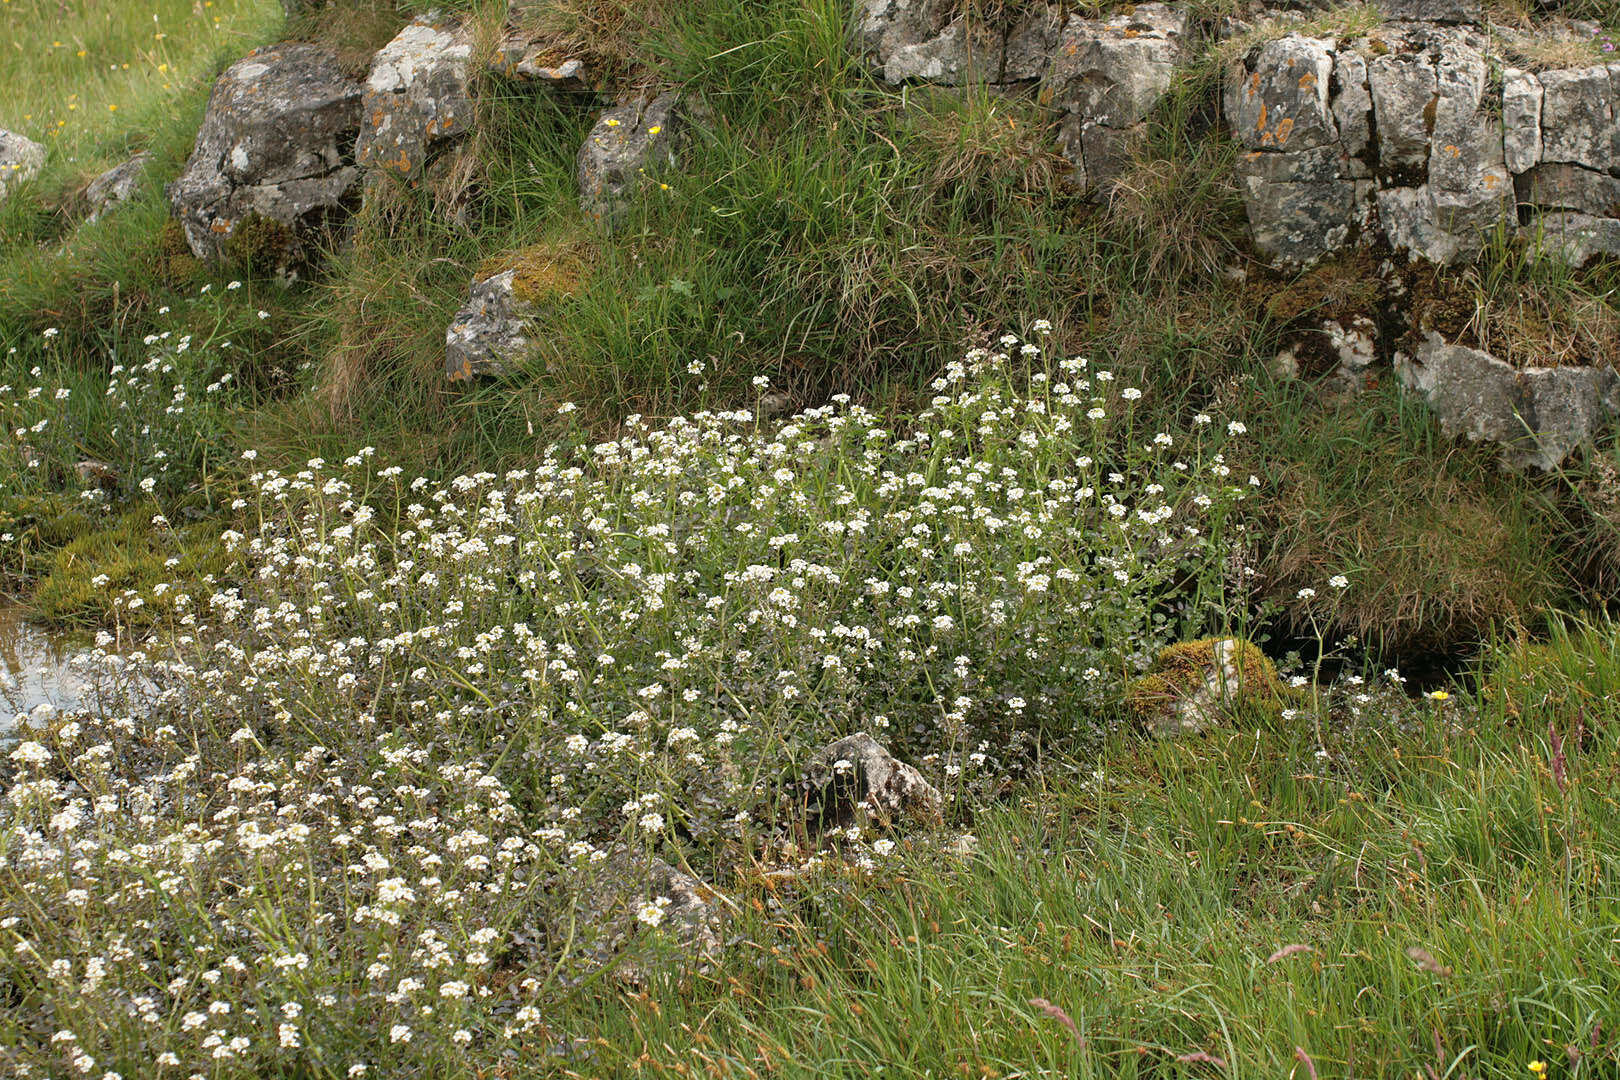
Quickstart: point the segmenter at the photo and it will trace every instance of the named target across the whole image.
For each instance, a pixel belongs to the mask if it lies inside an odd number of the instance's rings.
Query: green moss
[[[511,270],[516,271],[513,281],[513,293],[518,299],[537,304],[573,295],[579,290],[588,271],[583,244],[564,242],[543,242],[488,259],[480,267],[476,276],[480,280]]]
[[[157,279],[170,287],[183,287],[190,284],[199,277],[202,271],[202,263],[192,254],[186,240],[183,228],[179,222],[171,219],[164,224],[157,239]]]
[[[1215,664],[1215,646],[1222,641],[1234,641],[1236,648],[1232,662],[1238,673],[1238,686],[1225,702],[1212,703],[1213,716],[1206,716],[1206,721],[1228,719],[1243,716],[1275,720],[1289,694],[1271,660],[1254,644],[1242,638],[1213,637],[1169,645],[1158,653],[1149,671],[1130,685],[1125,701],[1133,716],[1146,727],[1168,732],[1180,726],[1175,714],[1178,705],[1203,689],[1205,681]]]
[[[34,495],[9,494],[0,499],[0,534],[10,537],[5,543],[0,543],[0,573],[9,578],[26,579],[39,571],[41,563],[50,553],[91,532],[97,527],[97,519],[79,498],[67,494],[54,493]]]
[[[46,572],[31,600],[35,617],[51,625],[85,627],[121,624],[138,628],[156,625],[175,613],[179,596],[195,598],[232,567],[234,560],[219,538],[220,526],[216,523],[199,523],[176,528],[153,526],[151,510],[145,508],[124,513],[106,528],[79,536],[52,554]],[[131,607],[132,598],[142,601]]]
[[[229,260],[250,272],[260,274],[280,274],[301,260],[301,245],[291,228],[279,221],[252,212],[232,228],[224,243],[224,253]]]

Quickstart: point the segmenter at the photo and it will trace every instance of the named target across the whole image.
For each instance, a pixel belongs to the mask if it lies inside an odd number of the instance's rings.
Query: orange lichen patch
[[[1307,89],[1313,85],[1317,80],[1317,76],[1313,73],[1307,73],[1298,80],[1298,85],[1300,89]]]

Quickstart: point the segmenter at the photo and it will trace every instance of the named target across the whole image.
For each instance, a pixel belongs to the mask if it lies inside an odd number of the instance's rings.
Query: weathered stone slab
[[[420,174],[432,145],[460,136],[470,130],[475,115],[469,83],[472,43],[467,31],[418,21],[406,27],[374,56],[362,101],[362,119],[355,155],[359,165],[405,176]]]
[[[1561,464],[1573,451],[1607,430],[1620,412],[1620,377],[1610,368],[1574,367],[1516,369],[1484,352],[1447,343],[1432,331],[1414,357],[1397,356],[1396,373],[1403,386],[1422,395],[1448,435],[1495,443],[1504,448],[1503,462],[1511,467],[1550,470]]]
[[[115,206],[129,200],[138,189],[152,154],[144,151],[134,155],[126,161],[100,174],[87,185],[85,195],[91,209],[87,220],[93,222]]]
[[[332,53],[315,45],[289,44],[258,50],[225,71],[213,88],[192,155],[180,177],[167,187],[167,196],[193,254],[208,261],[221,257],[227,238],[250,216],[276,223],[286,231],[288,264],[307,257],[304,240],[329,220],[344,214],[360,174],[351,157],[360,122],[361,85],[344,74]]]

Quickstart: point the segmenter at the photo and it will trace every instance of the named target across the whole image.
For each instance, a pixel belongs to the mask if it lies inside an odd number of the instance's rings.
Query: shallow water
[[[44,703],[65,711],[82,705],[89,688],[86,679],[70,665],[71,658],[86,647],[87,642],[73,636],[49,633],[27,623],[17,607],[0,606],[0,743],[15,737],[15,714],[30,711]]]

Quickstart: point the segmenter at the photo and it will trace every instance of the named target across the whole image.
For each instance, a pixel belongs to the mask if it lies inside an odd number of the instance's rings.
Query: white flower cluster
[[[225,535],[237,563],[211,598],[175,607],[161,647],[103,661],[113,688],[151,687],[141,711],[102,712],[48,728],[12,751],[0,827],[0,979],[17,990],[0,1002],[0,1030],[22,1032],[18,1061],[54,1076],[81,1054],[130,1073],[163,1056],[209,1077],[350,1068],[308,1055],[335,1042],[366,1049],[354,1066],[392,1076],[520,1047],[539,1022],[538,977],[565,970],[562,942],[588,953],[569,900],[619,846],[680,845],[688,866],[713,871],[779,817],[778,780],[829,739],[866,726],[922,767],[953,803],[992,785],[1022,736],[1044,722],[1100,733],[1123,687],[1178,627],[1161,617],[1187,579],[1219,579],[1232,551],[1221,529],[1241,495],[1215,443],[1243,429],[1202,423],[1175,435],[1138,428],[1139,392],[1077,358],[1017,380],[1008,372],[1041,352],[1009,340],[949,366],[908,436],[843,397],[769,428],[746,412],[700,414],[655,428],[633,417],[615,442],[556,445],[531,469],[411,482],[364,450],[340,464],[253,472],[252,530]],[[20,1008],[55,1016],[68,1037],[54,1044],[6,1012]],[[897,855],[893,840],[848,833],[866,867]],[[625,908],[629,921],[659,927],[669,901],[637,897]]]

